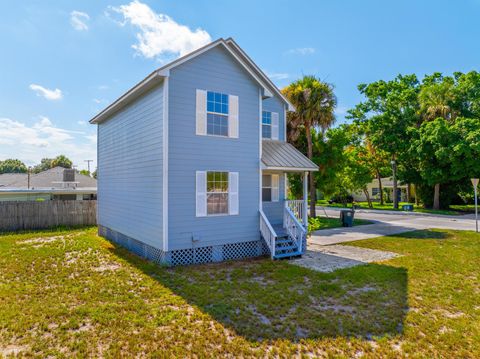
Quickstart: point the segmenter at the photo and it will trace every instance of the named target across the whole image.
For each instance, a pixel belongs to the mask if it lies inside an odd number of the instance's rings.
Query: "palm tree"
[[[422,88],[419,94],[420,109],[420,113],[425,120],[429,121],[440,117],[449,120],[454,120],[457,115],[456,112],[452,110],[452,105],[455,101],[454,83],[445,79],[441,82],[433,83],[423,87]]]
[[[300,128],[304,127],[307,141],[307,155],[310,161],[313,157],[312,131],[319,127],[323,133],[334,123],[335,119],[334,111],[336,106],[337,101],[333,91],[333,86],[327,83],[323,82],[315,76],[304,76],[304,77],[292,83],[281,91],[296,108],[295,112],[291,112],[288,116],[289,128],[289,140],[295,140],[299,135]],[[310,194],[310,217],[316,217],[315,208],[315,185],[312,171],[309,176]]]
[[[455,101],[455,85],[453,81],[449,80],[449,78],[439,78],[439,81],[434,82],[422,87],[422,88],[419,94],[420,113],[425,121],[430,121],[440,117],[448,121],[454,121],[457,116],[457,114],[452,107]],[[436,183],[434,187],[434,192],[433,209],[440,209],[440,183]]]

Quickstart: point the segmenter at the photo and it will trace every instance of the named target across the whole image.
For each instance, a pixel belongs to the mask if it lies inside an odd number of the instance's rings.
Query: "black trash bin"
[[[352,210],[341,210],[340,213],[340,219],[343,227],[351,227],[353,226],[354,216],[354,211]]]

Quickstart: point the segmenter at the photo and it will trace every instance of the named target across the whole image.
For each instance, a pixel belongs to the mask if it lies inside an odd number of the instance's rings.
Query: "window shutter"
[[[237,172],[229,172],[229,186],[228,190],[229,194],[228,202],[229,208],[229,214],[232,215],[238,215],[239,213],[239,173]]]
[[[277,174],[273,174],[271,175],[272,185],[271,183],[272,189],[272,202],[278,202],[279,200],[279,175]]]
[[[238,138],[239,136],[239,100],[238,96],[230,95],[229,96],[228,102],[229,106],[228,127],[228,136],[234,138]]]
[[[274,140],[278,140],[279,138],[279,114],[276,112],[272,112],[271,115],[271,138]]]
[[[206,135],[206,127],[207,107],[206,109],[207,103],[207,91],[198,89],[196,91],[196,135]]]
[[[207,210],[206,177],[206,171],[197,171],[196,174],[196,217],[202,217],[207,215]]]

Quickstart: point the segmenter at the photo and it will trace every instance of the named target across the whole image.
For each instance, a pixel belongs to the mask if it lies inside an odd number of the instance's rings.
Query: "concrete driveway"
[[[401,233],[414,230],[434,228],[462,230],[475,230],[475,224],[474,215],[449,216],[426,214],[411,212],[403,212],[372,210],[359,209],[355,213],[355,217],[372,221],[375,223],[368,225],[364,225],[346,228],[339,228],[320,230],[312,233],[311,237],[308,239],[308,243],[314,245],[329,245],[370,238]],[[324,216],[326,212],[329,217],[339,217],[340,208],[325,208],[325,211],[321,207],[317,207],[317,215]]]

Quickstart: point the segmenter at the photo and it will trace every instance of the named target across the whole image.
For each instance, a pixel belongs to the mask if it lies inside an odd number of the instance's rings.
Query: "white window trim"
[[[225,193],[223,192],[207,192],[208,174],[210,172],[226,172],[228,175],[228,186],[230,186],[230,173],[238,173],[238,182],[239,180],[239,171],[231,171],[223,169],[208,169],[201,171],[196,171],[196,173],[201,172],[205,172],[205,186],[204,190],[205,196],[205,215],[195,217],[200,218],[219,217],[230,216],[236,216],[240,215],[240,211],[238,208],[238,213],[234,214],[230,214],[230,192],[228,188],[227,193],[227,206],[228,212],[226,213],[212,214],[208,214],[208,210],[207,199],[208,193]],[[240,183],[238,183],[238,190],[237,192],[238,200],[240,203],[239,191]],[[196,189],[195,197],[197,197],[198,188]],[[238,202],[238,206],[240,205]]]
[[[264,139],[272,139],[272,120],[271,116],[272,112],[271,111],[263,110],[261,112],[261,137]],[[270,113],[270,124],[264,124],[263,121],[263,116],[264,112],[266,112]],[[270,137],[263,137],[263,126],[269,126],[270,128]]]
[[[206,173],[206,187],[205,191],[206,195],[205,201],[206,199],[206,215],[207,217],[218,216],[222,216],[229,215],[229,208],[230,196],[228,187],[229,185],[229,171],[211,171],[207,170]],[[227,212],[225,213],[215,213],[209,214],[208,211],[208,195],[211,194],[226,194],[227,196],[227,205],[226,203]],[[226,173],[227,175],[227,190],[224,192],[217,192],[219,191],[209,192],[208,189],[208,177],[209,173],[217,173],[219,172]]]
[[[262,186],[261,188],[262,192],[262,196],[261,201],[263,202],[272,203],[279,202],[280,200],[280,175],[276,174],[266,173],[268,174],[262,174],[262,176],[266,176],[270,176],[270,181],[271,185],[267,186],[263,184],[263,177],[262,178]],[[271,192],[270,201],[264,201],[263,198],[263,189],[267,189],[268,188]],[[278,180],[278,187],[273,186],[274,181],[273,180],[273,176],[277,176]],[[274,190],[276,190],[278,198],[274,200]]]
[[[229,113],[226,114],[213,111],[208,111],[208,92],[215,93],[213,94],[218,93],[222,95],[227,95],[227,104],[229,104],[229,102],[230,94],[226,94],[224,93],[211,90],[205,90],[206,92],[206,100],[205,107],[206,111],[205,120],[205,135],[207,136],[223,138],[232,138],[229,136],[230,126],[231,126],[230,122]],[[218,115],[221,116],[226,117],[227,121],[227,135],[209,134],[208,131],[208,114]],[[229,109],[228,113],[230,111],[230,107]]]

